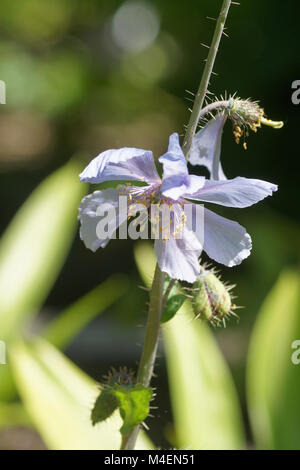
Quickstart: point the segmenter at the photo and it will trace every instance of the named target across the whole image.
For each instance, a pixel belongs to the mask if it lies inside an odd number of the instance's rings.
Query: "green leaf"
[[[96,401],[92,410],[91,417],[92,424],[94,425],[100,422],[107,420],[119,406],[119,402],[113,390],[107,389],[102,389]]]
[[[134,256],[136,264],[142,279],[146,286],[149,287],[151,286],[154,274],[156,263],[156,258],[151,243],[144,242],[139,242],[134,245]]]
[[[239,449],[245,447],[241,413],[237,395],[231,374],[211,330],[206,324],[199,321],[192,321],[194,317],[190,304],[186,302],[174,318],[163,326],[170,390],[178,447],[193,449]],[[146,285],[151,285],[151,276],[154,272],[155,258],[151,244],[144,243],[135,245],[135,257],[137,265]]]
[[[123,424],[120,430],[122,435],[124,435],[131,431],[134,427],[141,423],[147,417],[149,413],[149,404],[152,397],[152,390],[150,387],[146,388],[139,384],[131,388],[127,388],[119,386],[118,388],[114,390],[114,393],[117,398],[119,402],[119,406],[120,414],[123,420]]]
[[[120,430],[121,434],[125,435],[144,420],[145,420],[149,413],[149,406],[152,396],[152,389],[143,387],[142,385],[126,386],[118,384],[113,385],[102,389],[99,396],[96,401],[91,415],[92,423],[93,424],[104,421],[111,416],[116,409],[119,409],[123,424]]]
[[[119,431],[121,420],[118,411],[106,422],[100,423],[93,427],[90,420],[90,410],[99,392],[97,384],[54,347],[45,341],[39,340],[30,345],[19,342],[12,343],[10,347],[10,359],[16,383],[25,407],[37,429],[50,449],[64,450],[75,449],[81,450],[100,449],[120,449],[121,437]],[[139,449],[148,449],[153,446],[142,433],[137,445]]]
[[[86,186],[79,182],[78,175],[79,169],[76,162],[72,161],[45,179],[29,197],[18,212],[2,237],[0,244],[0,324],[1,340],[8,341],[13,335],[17,335],[28,318],[36,314],[47,296],[63,264],[66,257],[75,233],[77,221],[77,208]],[[0,400],[11,399],[15,394],[15,389],[8,366],[0,369]]]
[[[125,293],[128,286],[128,281],[126,277],[122,275],[114,275],[97,287],[76,301],[65,310],[56,318],[52,321],[48,327],[42,332],[42,336],[58,348],[65,348],[73,339],[89,322],[115,302]]]
[[[247,392],[249,412],[256,444],[261,449],[300,449],[299,436],[300,406],[299,396],[300,384],[300,366],[292,363],[292,355],[295,351],[292,346],[293,341],[300,339],[300,280],[299,271],[283,271],[283,273],[266,299],[258,315],[252,335],[249,351],[247,373]]]
[[[84,193],[85,187],[78,179],[78,167],[76,163],[72,162],[57,171],[40,184],[23,205],[2,237],[0,248],[0,323],[1,339],[6,340],[18,330],[25,319],[35,314],[42,304],[49,292],[60,270],[65,259],[75,232],[78,205]]]
[[[169,322],[167,321],[171,320],[181,307],[186,299],[186,298],[187,297],[182,294],[178,294],[174,295],[171,295],[168,299],[164,310],[162,316],[161,322],[164,323]]]
[[[180,292],[180,286],[177,280],[170,290],[170,283],[175,282],[171,279],[167,275],[164,284],[164,295],[169,290],[168,297],[162,314],[161,323],[164,323],[172,319],[177,312],[183,304],[187,297]]]

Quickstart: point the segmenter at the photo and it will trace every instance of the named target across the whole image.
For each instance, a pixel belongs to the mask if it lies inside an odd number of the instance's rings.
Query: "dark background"
[[[75,155],[82,160],[82,169],[90,159],[105,149],[128,146],[152,149],[156,157],[165,152],[169,134],[176,131],[182,134],[189,117],[190,96],[185,90],[196,92],[207,52],[201,43],[210,44],[215,22],[205,17],[217,17],[221,1],[211,0],[127,2],[86,0],[18,1],[2,0],[0,6],[0,78],[7,83],[7,105],[0,105],[0,229],[2,233],[20,206],[42,179]],[[231,366],[243,402],[245,357],[249,334],[259,306],[283,268],[299,263],[299,157],[298,144],[300,107],[291,103],[292,81],[300,79],[299,60],[299,1],[245,1],[231,7],[227,24],[229,38],[223,37],[214,70],[219,74],[212,77],[210,90],[218,96],[227,92],[259,100],[269,118],[284,121],[285,125],[280,131],[265,127],[249,137],[247,151],[235,144],[229,122],[225,128],[222,151],[222,163],[228,177],[243,176],[265,179],[277,183],[280,189],[274,196],[257,206],[242,211],[217,208],[217,212],[233,218],[246,226],[253,239],[253,254],[240,267],[222,270],[223,278],[237,284],[238,303],[247,307],[241,311],[239,325],[233,320],[227,330],[216,330],[216,335]],[[40,320],[45,322],[67,305],[115,272],[125,272],[130,278],[130,292],[117,305],[96,321],[79,336],[67,352],[73,360],[97,379],[112,365],[135,365],[139,355],[143,331],[135,326],[144,322],[147,296],[137,285],[141,283],[134,262],[131,241],[112,241],[107,248],[94,254],[86,250],[77,235],[65,265],[41,313]],[[159,362],[161,399],[160,406],[161,421],[166,428],[170,421],[167,386],[163,358]]]

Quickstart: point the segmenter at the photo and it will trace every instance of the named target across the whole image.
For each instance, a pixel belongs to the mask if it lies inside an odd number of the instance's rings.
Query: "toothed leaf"
[[[118,408],[119,402],[113,391],[107,389],[103,389],[97,399],[92,410],[91,415],[91,420],[93,425],[98,423],[104,421],[112,415],[114,411]]]
[[[124,435],[131,431],[136,426],[142,422],[147,416],[149,412],[149,404],[152,397],[152,389],[141,386],[143,385],[127,386],[116,384],[111,387],[104,388],[98,397],[93,408],[91,415],[92,424],[94,425],[109,418],[118,407],[123,424],[120,430],[121,434]]]

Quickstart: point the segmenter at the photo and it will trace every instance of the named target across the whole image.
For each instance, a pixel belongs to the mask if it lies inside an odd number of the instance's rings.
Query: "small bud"
[[[106,382],[106,387],[111,387],[115,385],[129,386],[133,386],[135,383],[134,373],[132,370],[128,370],[127,367],[120,367],[118,371],[114,368],[111,369],[108,374],[105,378],[107,383]]]
[[[232,299],[229,291],[233,288],[233,286],[229,287],[225,286],[212,270],[207,270],[203,268],[203,272],[202,273],[192,287],[192,291],[193,301],[192,299],[193,310],[197,318],[203,318],[215,325],[220,325],[221,321],[225,327],[226,325],[225,320],[229,315],[233,314],[233,310],[237,307],[232,303]]]

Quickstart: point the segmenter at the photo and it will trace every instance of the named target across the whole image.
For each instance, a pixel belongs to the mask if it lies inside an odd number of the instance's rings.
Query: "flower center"
[[[152,238],[156,239],[161,238],[164,242],[172,238],[178,239],[182,237],[187,218],[184,209],[185,201],[175,201],[169,198],[165,197],[161,194],[161,184],[139,187],[133,186],[129,183],[122,186],[120,194],[128,196],[128,220],[138,215],[132,222],[133,226],[139,226],[139,232],[144,232],[150,220]]]

